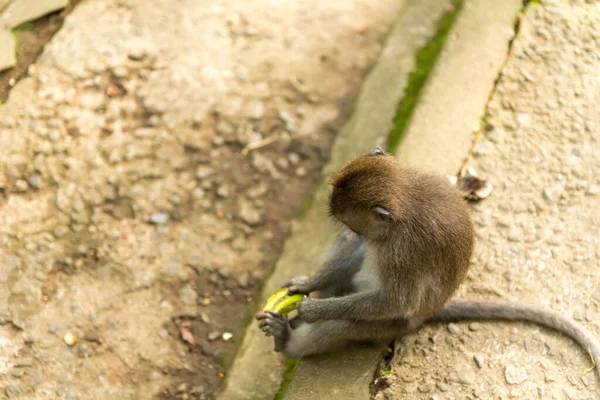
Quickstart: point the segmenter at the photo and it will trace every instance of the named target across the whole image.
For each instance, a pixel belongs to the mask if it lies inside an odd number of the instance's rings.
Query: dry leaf
[[[181,327],[180,328],[181,338],[186,342],[193,348],[197,345],[197,342],[194,336],[188,329]]]

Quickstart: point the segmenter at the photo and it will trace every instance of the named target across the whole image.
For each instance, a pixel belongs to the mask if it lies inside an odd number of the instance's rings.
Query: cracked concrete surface
[[[477,246],[470,273],[458,296],[474,298],[502,298],[544,305],[563,312],[584,324],[594,334],[600,338],[600,146],[599,123],[600,81],[597,74],[600,61],[600,9],[597,2],[551,0],[529,6],[487,109],[484,128],[478,135],[473,151],[466,163],[495,186],[492,196],[473,207],[477,231]],[[583,373],[592,365],[586,352],[568,338],[529,323],[477,322],[426,327],[397,341],[390,364],[389,387],[378,394],[377,399],[552,399],[599,399],[600,380],[595,372]]]

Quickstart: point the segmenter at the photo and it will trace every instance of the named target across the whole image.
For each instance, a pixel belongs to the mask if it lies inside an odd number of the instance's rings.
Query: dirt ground
[[[212,398],[234,352],[262,282],[269,273],[285,239],[319,175],[339,123],[343,121],[401,3],[397,1],[358,1],[324,5],[320,2],[234,1],[179,1],[176,8],[167,0],[84,0],[72,12],[37,61],[11,91],[6,103],[0,107],[0,374],[0,398],[47,399]],[[39,30],[39,45],[51,33]],[[26,56],[16,70],[25,72]]]

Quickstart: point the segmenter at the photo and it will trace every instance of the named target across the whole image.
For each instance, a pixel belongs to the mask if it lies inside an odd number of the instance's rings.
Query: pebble
[[[159,336],[163,339],[167,339],[169,337],[169,333],[168,332],[166,329],[161,329],[159,332]]]
[[[150,218],[150,222],[154,224],[166,224],[169,220],[169,215],[164,213],[154,213],[156,214],[152,214]]]
[[[546,201],[550,204],[552,204],[556,203],[559,199],[564,189],[563,185],[558,184],[553,186],[548,187],[543,190],[543,196]]]
[[[9,385],[6,389],[5,391],[6,395],[10,398],[14,397],[15,398],[20,395],[20,393],[19,389],[15,386],[13,385]]]
[[[229,137],[235,134],[236,130],[235,126],[225,120],[219,120],[219,121],[216,125],[215,129],[218,134],[227,137]]]
[[[15,182],[15,190],[18,192],[26,192],[29,186],[27,182],[24,180],[20,179]]]
[[[251,102],[249,106],[249,113],[250,117],[254,120],[258,120],[262,118],[264,116],[265,108],[263,104],[263,103],[254,101],[256,102]]]
[[[297,168],[295,172],[296,176],[301,177],[303,177],[307,175],[307,171],[305,167],[301,166]]]
[[[290,164],[290,165],[295,166],[299,163],[300,159],[300,157],[298,154],[294,153],[290,153],[288,156],[288,160]]]
[[[32,188],[36,189],[40,189],[42,184],[42,181],[40,176],[38,175],[32,175],[34,176],[30,176],[27,181]]]
[[[494,128],[494,129],[488,132],[487,135],[488,139],[492,142],[497,144],[502,143],[503,140],[505,135],[503,130],[496,128]]]
[[[260,224],[262,220],[262,216],[260,212],[247,200],[241,199],[239,203],[239,215],[242,221],[246,223],[251,226]]]
[[[476,322],[471,322],[468,327],[469,327],[469,330],[473,331],[477,331],[479,330],[481,326],[480,323]]]
[[[185,285],[179,292],[179,296],[183,303],[187,305],[195,305],[197,302],[197,296],[198,298],[197,292],[189,285]]]
[[[443,382],[437,382],[436,386],[441,392],[445,392],[449,390],[449,385]]]
[[[531,117],[529,114],[525,113],[521,113],[517,115],[517,122],[520,126],[527,127],[531,125]]]
[[[585,194],[589,196],[595,196],[600,195],[600,186],[593,184],[592,186],[591,184]]]
[[[434,388],[434,387],[433,383],[429,382],[431,383],[427,383],[418,387],[418,391],[422,393],[430,393]]]
[[[491,154],[494,148],[493,144],[489,141],[485,140],[487,141],[484,141],[475,148],[474,153],[475,155],[479,156],[483,156]]]
[[[508,384],[515,385],[520,384],[525,381],[528,377],[526,370],[522,367],[507,366],[505,369],[505,379]]]
[[[462,331],[459,325],[458,325],[454,323],[449,323],[447,328],[450,333],[457,335],[461,333]]]
[[[222,335],[222,339],[225,341],[229,341],[231,338],[232,340],[233,334],[229,332],[224,332]]]
[[[70,332],[68,332],[64,335],[63,340],[69,347],[73,347],[77,342],[78,339],[77,336]]]
[[[289,113],[283,111],[280,113],[280,117],[286,124],[286,130],[291,133],[297,132],[296,131],[296,124],[294,120]]]
[[[237,279],[237,283],[239,287],[244,289],[249,287],[249,274],[247,273],[242,273]]]
[[[221,185],[217,190],[217,195],[223,198],[225,198],[229,197],[230,193],[230,187],[227,185]]]
[[[196,177],[200,179],[204,179],[214,174],[216,170],[212,167],[207,165],[201,165],[197,167],[196,172]]]
[[[473,357],[475,362],[479,368],[482,368],[484,364],[484,360],[482,356],[480,355],[476,355]]]
[[[214,341],[221,337],[221,333],[217,331],[213,331],[208,334],[208,340],[210,341]]]

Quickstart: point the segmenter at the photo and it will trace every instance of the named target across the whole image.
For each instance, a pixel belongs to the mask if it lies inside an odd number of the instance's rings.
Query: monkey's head
[[[369,239],[383,239],[401,213],[401,205],[398,193],[402,190],[399,171],[400,167],[395,157],[386,154],[378,147],[371,151],[368,155],[360,157],[351,162],[333,177],[330,182],[333,187],[329,205],[331,215],[354,231]]]

